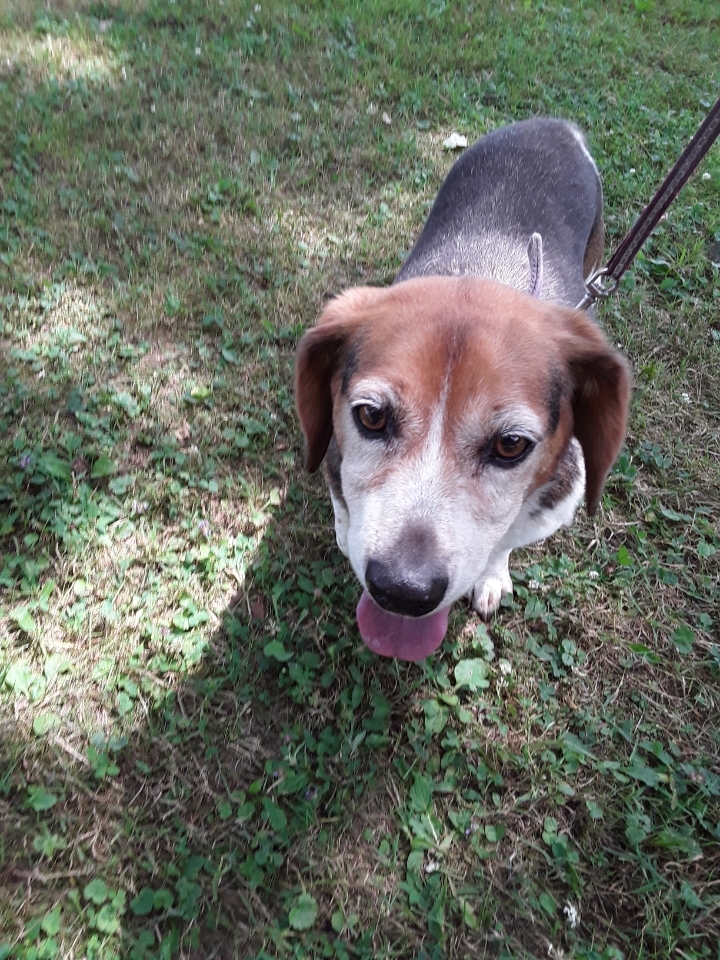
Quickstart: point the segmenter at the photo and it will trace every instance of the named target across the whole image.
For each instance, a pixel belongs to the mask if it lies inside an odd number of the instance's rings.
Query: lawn
[[[690,960],[720,956],[720,146],[716,146],[668,213],[599,320],[632,363],[635,384],[629,434],[597,515],[513,557],[514,594],[487,626],[460,603],[439,653],[419,665],[377,659],[360,643],[353,614],[360,588],[335,544],[329,500],[319,476],[306,476],[292,394],[293,348],[328,298],[351,284],[388,284],[400,266],[454,157],[442,145],[452,131],[473,139],[501,124],[537,114],[571,117],[585,130],[604,180],[609,250],[617,244],[719,94],[719,0],[474,0],[341,0],[292,4],[274,0],[0,0],[0,960],[207,958],[333,960],[503,958]]]

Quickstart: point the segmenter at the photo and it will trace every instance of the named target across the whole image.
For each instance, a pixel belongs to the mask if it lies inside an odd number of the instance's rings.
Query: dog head
[[[616,458],[624,437],[630,390],[628,366],[586,314],[540,300],[489,280],[469,277],[429,277],[409,280],[387,288],[353,288],[329,303],[317,324],[300,340],[296,365],[296,403],[306,443],[308,470],[318,469],[333,437],[336,444],[342,506],[347,514],[340,543],[361,583],[387,612],[427,620],[432,611],[446,611],[452,602],[470,592],[529,497],[551,479],[573,436],[580,442],[585,460],[587,508],[591,514],[597,509],[607,472]]]

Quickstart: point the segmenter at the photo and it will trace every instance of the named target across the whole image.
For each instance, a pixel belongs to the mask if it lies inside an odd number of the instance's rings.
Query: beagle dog
[[[444,639],[451,603],[468,594],[481,617],[488,618],[512,588],[508,565],[511,550],[545,538],[571,522],[584,493],[589,514],[597,510],[605,478],[624,440],[630,392],[629,366],[586,313],[573,308],[584,297],[584,280],[600,263],[603,246],[602,193],[598,170],[577,127],[558,119],[533,119],[498,129],[479,140],[458,159],[442,185],[424,228],[391,287],[354,287],[329,302],[319,320],[300,340],[296,360],[296,405],[306,444],[306,469],[314,472],[323,462],[334,508],[337,540],[364,588],[356,613],[362,639],[377,654],[415,661],[429,656]]]

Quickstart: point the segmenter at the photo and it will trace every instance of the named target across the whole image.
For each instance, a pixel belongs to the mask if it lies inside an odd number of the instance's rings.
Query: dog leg
[[[585,484],[585,467],[582,451],[577,440],[572,438],[553,478],[533,493],[525,502],[518,516],[490,557],[481,577],[476,583],[472,592],[472,604],[481,617],[487,619],[497,610],[503,597],[512,593],[512,585],[508,568],[508,563],[511,550],[545,539],[562,526],[570,525],[583,495]]]
[[[484,620],[488,620],[498,608],[503,597],[512,593],[512,584],[508,566],[510,550],[502,550],[492,555],[483,573],[483,577],[477,582],[472,592],[472,605],[477,612]]]

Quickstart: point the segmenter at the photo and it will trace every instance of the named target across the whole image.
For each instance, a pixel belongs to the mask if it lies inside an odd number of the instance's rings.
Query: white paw
[[[473,589],[472,598],[473,607],[483,619],[489,619],[498,608],[503,597],[512,594],[512,584],[509,572],[506,568],[504,572],[494,571],[493,575],[477,583]]]

